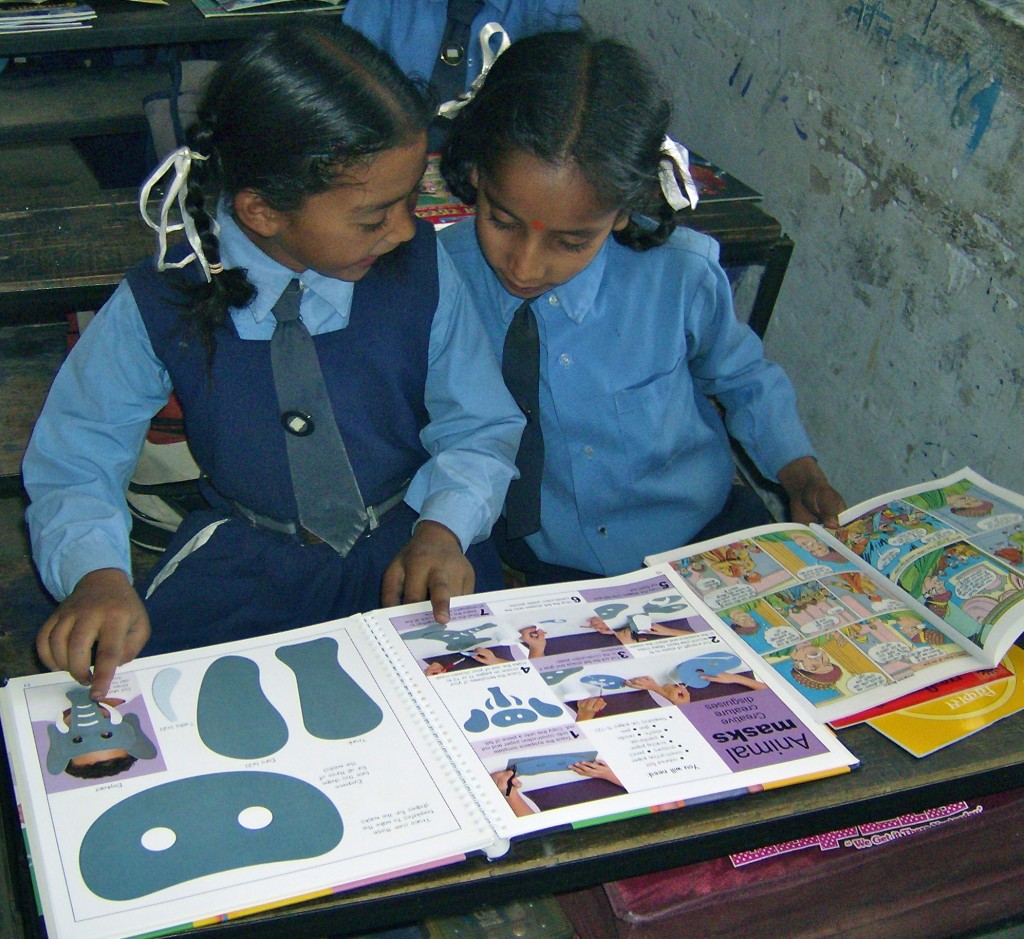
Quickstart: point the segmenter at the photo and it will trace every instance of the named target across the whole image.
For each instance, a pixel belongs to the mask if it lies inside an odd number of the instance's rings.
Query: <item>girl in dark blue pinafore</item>
[[[157,180],[164,186],[158,257],[134,267],[76,345],[53,385],[23,463],[34,558],[59,606],[40,631],[36,644],[45,666],[67,669],[102,698],[116,666],[145,651],[165,651],[281,630],[429,595],[440,621],[446,621],[450,596],[500,586],[500,568],[486,540],[512,474],[522,418],[505,389],[474,310],[432,229],[411,214],[425,161],[425,130],[431,115],[418,91],[383,53],[351,29],[325,31],[307,24],[276,29],[250,41],[212,77],[187,145],[170,156],[143,188],[142,205]],[[173,388],[183,405],[188,436],[210,507],[187,516],[141,598],[131,585],[125,489],[149,421]],[[296,438],[330,435],[342,438],[330,458],[315,457],[312,473],[296,462]],[[324,389],[323,410],[287,402],[313,385]],[[273,336],[299,330],[300,359],[288,358]],[[167,250],[167,231],[185,230],[187,245]],[[300,321],[286,327],[276,322],[290,302]],[[180,224],[167,223],[175,201],[182,212]]]

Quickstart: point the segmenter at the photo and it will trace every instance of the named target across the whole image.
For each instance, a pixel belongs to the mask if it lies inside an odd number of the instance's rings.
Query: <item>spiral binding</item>
[[[466,774],[464,763],[480,762],[468,741],[460,734],[453,736],[444,726],[454,720],[441,703],[436,693],[431,689],[407,647],[390,624],[379,622],[379,614],[370,613],[362,616],[380,649],[382,662],[393,674],[396,688],[413,704],[424,730],[438,745],[438,750],[449,770],[448,781],[460,783],[455,787],[463,804],[471,809],[469,813],[480,826],[491,834],[491,843],[480,848],[488,859],[494,859],[508,852],[510,841],[499,833],[494,823],[508,807],[488,776],[486,787]]]

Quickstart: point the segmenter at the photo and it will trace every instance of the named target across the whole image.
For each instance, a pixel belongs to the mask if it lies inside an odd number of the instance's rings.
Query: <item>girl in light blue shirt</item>
[[[793,388],[781,368],[765,359],[760,341],[734,314],[731,292],[713,239],[677,225],[677,211],[697,202],[684,150],[667,136],[671,108],[636,52],[618,42],[575,31],[543,33],[519,40],[497,59],[477,93],[457,116],[442,154],[442,172],[455,195],[476,206],[476,217],[442,231],[442,240],[474,294],[495,354],[500,358],[517,311],[532,313],[539,347],[539,407],[525,406],[528,422],[518,458],[523,478],[512,483],[498,532],[504,559],[532,582],[615,574],[640,567],[644,556],[772,519],[750,490],[735,486],[730,435],[740,442],[765,476],[784,485],[794,520],[834,524],[844,504],[819,467],[797,413]],[[532,432],[543,442],[539,517],[523,527],[515,492],[533,472],[525,452]]]

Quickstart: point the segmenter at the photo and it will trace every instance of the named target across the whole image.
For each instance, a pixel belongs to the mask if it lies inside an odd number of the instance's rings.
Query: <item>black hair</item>
[[[231,198],[243,189],[253,188],[273,210],[296,211],[307,197],[331,189],[341,171],[388,149],[407,144],[428,126],[433,112],[423,93],[384,52],[355,30],[341,24],[322,25],[307,22],[282,25],[251,38],[213,72],[187,136],[189,148],[208,159],[192,161],[186,206],[195,223],[209,265],[220,264],[220,247],[210,220],[219,198]],[[196,327],[212,357],[216,330],[226,322],[229,308],[247,305],[256,295],[244,269],[233,268],[214,275],[210,282],[189,288],[188,322]]]
[[[474,205],[477,193],[472,181],[473,169],[492,175],[511,151],[519,150],[554,166],[575,165],[606,207],[630,212],[628,225],[613,235],[621,243],[641,251],[664,243],[676,226],[675,213],[661,194],[658,175],[661,147],[671,116],[671,107],[649,67],[632,48],[614,39],[597,37],[586,27],[578,30],[540,33],[517,40],[496,60],[473,99],[457,114],[442,151],[441,171],[449,187],[461,200]],[[653,215],[656,226],[642,225],[632,216],[633,212]]]
[[[65,769],[67,774],[77,778],[86,779],[99,779],[119,774],[131,768],[138,759],[134,756],[126,753],[122,756],[109,758],[105,760],[79,765],[69,762]]]

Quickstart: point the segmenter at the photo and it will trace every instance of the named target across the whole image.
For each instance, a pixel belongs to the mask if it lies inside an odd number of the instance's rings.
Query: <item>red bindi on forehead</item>
[[[544,227],[543,223],[538,220],[532,220],[530,223],[531,228],[537,231],[543,231]]]

